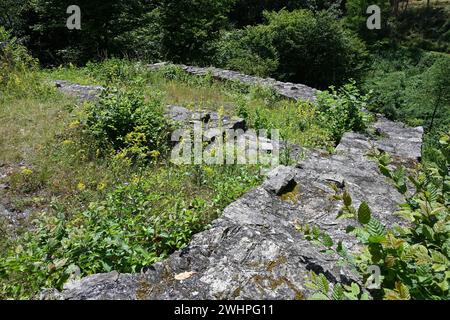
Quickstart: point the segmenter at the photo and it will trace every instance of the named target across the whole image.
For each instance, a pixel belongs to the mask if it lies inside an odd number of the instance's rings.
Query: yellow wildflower
[[[22,172],[23,175],[28,176],[32,174],[33,172],[31,169],[27,168],[23,168],[21,172]]]
[[[63,145],[70,145],[74,143],[72,140],[68,139],[63,141]]]
[[[77,128],[80,124],[81,123],[77,120],[74,121],[73,121],[69,124],[69,128],[72,129],[73,129]]]
[[[106,184],[103,182],[102,182],[97,185],[97,189],[98,191],[102,191],[106,188]]]
[[[157,150],[151,150],[153,151],[149,151],[151,152],[149,153],[152,158],[158,158],[160,156],[160,152]]]
[[[77,189],[80,191],[84,191],[86,188],[85,184],[81,182],[79,182],[77,186]]]

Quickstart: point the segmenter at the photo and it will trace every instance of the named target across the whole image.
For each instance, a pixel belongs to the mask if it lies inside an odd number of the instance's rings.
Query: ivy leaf
[[[358,220],[361,224],[365,225],[369,223],[371,219],[371,211],[367,203],[366,202],[362,202],[358,210]]]

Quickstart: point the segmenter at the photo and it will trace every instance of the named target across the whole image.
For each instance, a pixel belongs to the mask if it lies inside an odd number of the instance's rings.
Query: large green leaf
[[[367,203],[366,202],[362,202],[358,210],[358,220],[361,224],[365,225],[369,223],[371,219],[371,211]]]

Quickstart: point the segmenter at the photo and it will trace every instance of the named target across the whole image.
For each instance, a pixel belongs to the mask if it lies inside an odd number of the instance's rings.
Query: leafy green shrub
[[[20,73],[31,71],[37,67],[37,61],[29,55],[27,49],[18,42],[17,38],[11,37],[9,33],[4,28],[0,26],[0,80],[1,90],[7,86],[11,82],[20,81],[18,78]]]
[[[218,65],[258,74],[273,75],[281,79],[307,84],[320,88],[325,88],[332,84],[340,85],[352,77],[358,77],[366,58],[366,53],[364,45],[354,34],[344,28],[329,12],[323,11],[316,13],[306,10],[299,10],[291,12],[283,10],[279,12],[265,13],[266,22],[261,25],[248,27],[244,30],[232,31],[237,34],[225,34],[218,46],[219,48],[216,60]],[[253,66],[244,60],[249,58]]]
[[[279,57],[276,47],[272,44],[274,36],[263,24],[255,27],[249,27],[243,30],[236,30],[228,32],[223,32],[219,41],[215,44],[216,50],[215,63],[220,66],[233,70],[238,70],[243,73],[265,77],[274,74],[279,66]]]
[[[305,234],[307,239],[313,240],[325,245],[327,249],[340,255],[346,263],[352,266],[363,275],[364,280],[370,279],[369,266],[378,266],[381,271],[381,287],[369,287],[371,296],[376,299],[439,299],[448,300],[450,296],[450,212],[449,208],[450,198],[449,170],[450,158],[450,136],[447,134],[440,139],[441,147],[439,151],[443,159],[442,163],[429,164],[415,174],[409,176],[409,180],[414,185],[415,191],[405,204],[401,205],[398,215],[409,221],[409,225],[402,227],[386,228],[374,217],[368,205],[364,201],[356,211],[352,204],[352,198],[347,191],[335,198],[343,201],[344,205],[337,218],[354,220],[357,225],[348,228],[347,232],[356,236],[364,247],[359,253],[349,254],[341,242],[335,245],[330,236],[316,228],[312,228],[308,226],[298,226]],[[390,172],[382,162],[384,174],[391,178],[398,185],[400,175]],[[322,298],[328,294],[323,292]]]
[[[100,145],[107,146],[111,145],[117,152],[125,148],[138,148],[140,154],[145,154],[152,151],[157,151],[161,153],[165,153],[169,144],[171,131],[171,125],[164,115],[162,107],[161,95],[156,92],[147,102],[144,96],[139,90],[133,89],[127,91],[115,89],[106,89],[102,94],[98,102],[89,106],[84,122],[87,133],[95,138]]]
[[[353,82],[345,85],[336,91],[332,86],[331,88],[331,92],[324,91],[319,94],[317,104],[322,117],[323,125],[329,130],[336,141],[339,142],[342,136],[345,132],[352,131],[356,132],[365,130],[368,119],[364,115],[363,111],[367,108],[369,96],[361,94]]]
[[[279,0],[275,1],[271,0],[236,0],[233,4],[232,10],[230,13],[230,20],[239,27],[244,27],[250,25],[254,25],[262,23],[264,20],[264,11],[279,11],[283,9],[286,9],[290,11],[297,9],[309,9],[314,11],[321,10],[337,10],[342,6],[341,1],[323,0]]]
[[[210,44],[219,36],[219,31],[228,25],[226,14],[230,11],[232,1],[228,0],[199,0],[195,1],[181,0],[163,0],[159,6],[159,23],[161,32],[162,54],[165,59],[178,63],[182,62],[186,63],[193,62],[204,64],[208,63],[208,58],[213,56],[214,47]]]

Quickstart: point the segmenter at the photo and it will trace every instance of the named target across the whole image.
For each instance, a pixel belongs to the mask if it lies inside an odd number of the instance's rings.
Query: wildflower
[[[158,158],[160,156],[160,152],[157,150],[154,150],[150,151],[149,155],[153,158]]]
[[[79,182],[77,186],[77,189],[80,191],[84,191],[86,188],[85,184],[81,182]]]
[[[208,175],[212,175],[214,172],[212,168],[208,166],[205,166],[204,168],[204,172]]]
[[[27,168],[23,168],[21,172],[22,172],[23,175],[28,176],[32,174],[33,172],[31,169]]]
[[[134,176],[132,179],[132,183],[134,184],[138,184],[140,181],[141,180],[139,176]]]
[[[73,121],[69,124],[69,128],[72,129],[73,129],[77,128],[80,124],[81,123],[77,120],[74,121]]]
[[[63,145],[70,145],[74,143],[72,140],[68,139],[63,141]]]
[[[98,191],[102,191],[106,188],[106,184],[103,182],[102,182],[97,185],[97,189]]]

